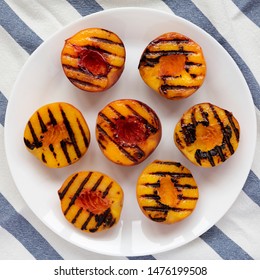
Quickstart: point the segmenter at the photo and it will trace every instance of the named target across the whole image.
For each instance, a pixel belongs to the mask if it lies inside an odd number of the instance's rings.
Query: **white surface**
[[[238,68],[226,51],[212,38],[202,30],[189,22],[170,14],[148,9],[124,8],[109,10],[87,16],[61,30],[40,46],[28,60],[19,76],[9,101],[5,122],[6,152],[12,175],[21,194],[34,213],[51,229],[66,240],[83,248],[103,254],[127,256],[134,256],[158,253],[178,247],[196,238],[217,222],[223,216],[233,203],[241,190],[249,172],[253,158],[256,139],[256,125],[254,105],[246,83]],[[134,98],[144,102],[156,111],[162,123],[163,134],[161,142],[153,154],[141,164],[134,167],[119,166],[107,160],[99,149],[95,137],[95,123],[98,111],[108,103],[119,98]],[[169,101],[160,96],[147,87],[141,79],[137,68],[142,51],[150,41],[160,35],[170,31],[175,31],[185,34],[202,46],[207,64],[207,75],[203,86],[193,95],[187,99],[178,101]],[[89,125],[92,137],[89,151],[80,161],[71,166],[61,169],[49,169],[31,155],[26,149],[23,142],[24,127],[32,113],[42,105],[56,101],[69,102],[81,110]],[[126,67],[117,84],[106,92],[94,94],[84,92],[74,87],[65,76],[61,68],[60,55],[64,40],[80,30],[89,27],[101,27],[115,32],[124,42],[127,53]],[[222,165],[209,169],[200,168],[187,161],[175,146],[173,140],[174,127],[184,111],[198,102],[209,102],[233,112],[241,126],[241,137],[239,146],[235,154]],[[107,174],[119,182],[126,195],[120,223],[108,231],[95,234],[85,234],[68,223],[63,216],[57,192],[64,180],[72,173],[81,170],[96,170]],[[192,215],[178,224],[166,225],[155,223],[144,217],[137,204],[135,197],[135,187],[137,179],[144,167],[154,159],[178,161],[190,169],[199,186],[200,196],[197,206]]]

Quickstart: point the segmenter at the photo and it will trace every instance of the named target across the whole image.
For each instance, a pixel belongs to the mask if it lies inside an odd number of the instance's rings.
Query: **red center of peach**
[[[118,119],[116,122],[116,132],[115,137],[122,145],[133,146],[147,139],[148,135],[148,131],[144,123],[139,119],[133,116],[132,116],[122,119]]]
[[[184,68],[185,67],[186,57],[185,55],[170,55],[168,56],[164,56],[160,58],[160,75],[163,76],[176,76],[180,75]]]
[[[97,51],[93,50],[89,50],[88,49],[84,50],[81,50],[79,54],[79,67],[80,67],[89,71],[92,75],[97,76],[106,76],[108,73],[109,69],[108,64],[101,54]]]
[[[104,197],[102,197],[102,192],[98,191],[84,190],[79,196],[76,201],[76,204],[80,207],[81,207],[85,210],[87,210],[96,215],[97,213],[97,215],[101,214],[110,207],[110,203],[108,199]]]

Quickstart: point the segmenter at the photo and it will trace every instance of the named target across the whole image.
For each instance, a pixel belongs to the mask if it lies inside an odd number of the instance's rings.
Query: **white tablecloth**
[[[1,175],[0,192],[0,259],[111,259],[135,259],[135,257],[115,257],[102,255],[81,249],[65,241],[50,230],[34,215],[19,193],[12,178],[7,164],[4,146],[5,120],[5,114],[12,88],[21,69],[34,50],[45,40],[61,28],[81,17],[103,10],[120,7],[146,7],[168,12],[184,18],[194,23],[206,31],[218,41],[234,59],[246,80],[253,98],[259,128],[260,120],[260,89],[259,85],[260,77],[260,0],[224,0],[220,1],[190,0],[127,0],[121,1],[95,0],[38,0],[34,1],[20,0],[0,0],[0,58],[0,153],[1,157],[0,168]],[[191,242],[177,249],[153,255],[138,257],[140,259],[216,259],[260,259],[260,240],[259,236],[260,228],[260,136],[258,131],[256,148],[254,160],[246,182],[236,201],[220,221],[206,232]]]

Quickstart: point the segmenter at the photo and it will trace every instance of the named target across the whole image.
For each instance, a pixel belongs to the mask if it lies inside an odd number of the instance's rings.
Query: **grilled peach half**
[[[65,74],[72,84],[85,91],[92,92],[100,92],[108,89],[116,83],[120,77],[124,69],[126,53],[124,45],[121,39],[113,32],[99,28],[89,28],[80,31],[66,40],[61,53],[61,62]]]
[[[176,125],[174,133],[174,140],[177,147],[190,161],[196,165],[204,167],[214,167],[224,162],[234,154],[239,144],[240,131],[240,127],[238,122],[231,112],[228,111],[210,103],[202,103],[193,106],[183,114],[183,115]]]
[[[174,32],[170,32],[162,35],[150,42],[143,52],[138,66],[140,74],[144,82],[151,88],[167,99],[176,100],[188,97],[200,88],[203,83],[206,73],[206,64],[202,49],[196,42],[184,35]]]
[[[141,210],[145,216],[155,222],[168,224],[172,224],[182,220],[189,216],[195,209],[199,196],[198,187],[190,171],[179,162],[155,160],[146,167],[138,178],[136,189],[137,200]]]
[[[79,160],[87,151],[90,143],[90,132],[86,121],[80,111],[71,104],[62,102],[54,102],[56,103],[47,104],[35,111],[26,124],[24,132],[24,142],[27,149],[30,152],[45,165],[52,168],[64,167],[72,164]]]
[[[138,164],[145,160],[155,149],[160,142],[162,130],[160,121],[156,113],[147,105],[139,101],[131,99],[120,99],[112,102],[105,106],[98,114],[96,125],[96,136],[100,149],[108,159],[117,164],[129,166]]]
[[[80,171],[69,176],[64,182],[58,192],[60,200],[62,212],[67,220],[77,228],[85,232],[93,233],[109,229],[118,223],[122,211],[124,195],[123,190],[117,182],[105,174],[95,171]]]

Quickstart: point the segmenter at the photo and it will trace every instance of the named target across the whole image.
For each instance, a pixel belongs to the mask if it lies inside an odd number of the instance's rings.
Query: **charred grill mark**
[[[154,201],[160,200],[160,196],[155,194],[143,194],[145,195],[141,195],[141,197],[149,199],[156,200]]]
[[[108,118],[104,113],[100,112],[99,115],[101,117],[109,124],[112,129],[115,129],[116,127],[115,123]]]
[[[63,121],[65,125],[69,135],[71,141],[76,153],[78,158],[80,158],[81,157],[81,153],[76,140],[74,132],[66,115],[63,109],[62,108],[61,106],[60,109],[63,119]]]
[[[119,53],[111,52],[102,48],[102,46],[97,46],[99,45],[95,44],[92,46],[90,45],[80,46],[80,50],[82,50],[78,52],[89,50],[95,51],[101,54],[111,55],[113,56],[120,57],[124,58],[125,57],[117,54]],[[108,41],[113,42],[109,45],[121,46],[120,47],[124,48],[124,45],[120,43],[118,43],[105,39],[100,38],[96,38],[92,37],[92,42],[97,43],[104,41],[102,42],[109,44]],[[74,48],[78,49],[79,47],[79,46],[72,44],[71,44]],[[67,55],[69,54],[65,54],[63,55]]]
[[[159,171],[155,172],[151,172],[148,174],[161,176],[163,177],[168,175],[174,178],[178,177],[177,178],[189,177],[189,178],[193,177],[191,173],[187,173],[175,172],[162,171]]]
[[[190,54],[194,54],[194,52],[184,51],[180,49],[181,50],[171,51],[152,51],[154,52],[145,51],[139,63],[138,68],[142,65],[150,67],[154,67],[155,65],[159,63],[161,57],[165,56],[174,55],[185,55],[186,57],[190,55]]]
[[[221,147],[220,146],[216,146],[215,149],[215,150],[220,157],[222,162],[224,162],[226,159],[225,155],[224,155]]]
[[[57,125],[57,122],[51,110],[48,108],[48,115],[49,113],[50,122],[53,126]]]
[[[31,134],[33,138],[33,142],[30,146],[30,147],[34,147],[38,148],[42,147],[42,142],[38,140],[38,139],[35,132],[33,127],[30,121],[29,120],[28,124]],[[27,143],[27,145],[29,141],[27,142],[27,140],[25,144]],[[28,145],[26,146],[28,147]]]
[[[203,153],[200,149],[197,149],[194,155],[195,158],[198,164],[201,165],[201,159],[207,158],[207,154]]]
[[[130,105],[126,104],[125,106],[133,113],[135,117],[136,117],[143,122],[149,131],[154,134],[156,133],[158,129],[151,124],[143,117],[133,109]],[[142,104],[138,102],[139,103],[141,107],[145,108],[147,111],[147,107]],[[158,121],[157,117],[156,120]]]
[[[100,125],[97,125],[97,129],[99,132],[100,133],[105,136],[117,146],[118,148],[127,158],[133,162],[137,162],[139,161],[135,158],[129,153],[121,146],[116,143],[107,133]]]
[[[176,91],[186,91],[187,89],[191,89],[196,90],[200,87],[198,86],[188,86],[180,85],[176,86],[172,85],[165,84],[161,85],[160,90],[163,94],[167,94],[167,91],[171,90]]]
[[[49,148],[53,155],[56,160],[57,155],[54,150],[53,144],[51,144],[50,143]]]
[[[230,141],[231,136],[230,132],[227,127],[224,127],[224,125],[221,120],[219,116],[215,110],[213,105],[211,104],[210,103],[210,108],[213,113],[214,116],[217,120],[221,128],[222,133],[224,138],[223,140],[227,145],[231,154],[235,153],[234,152],[233,146],[232,145]]]
[[[138,68],[138,70],[141,66],[142,65],[149,67],[153,67],[157,64],[159,63],[159,59],[158,58],[154,59],[150,59],[142,57],[139,63]]]
[[[151,211],[162,212],[167,213],[170,209],[170,207],[165,205],[161,206],[145,206],[141,207],[143,208],[143,210],[147,211]]]
[[[194,127],[197,126],[198,122],[196,121],[195,114],[195,109],[193,109],[191,113],[191,120]]]
[[[79,216],[83,210],[83,208],[80,208],[77,212],[73,219],[72,219],[71,223],[74,224]]]
[[[200,67],[203,65],[200,63],[196,63],[191,61],[187,61],[186,63],[186,67],[195,66]]]
[[[109,217],[111,218],[108,220],[107,219],[106,226],[111,227],[115,224],[116,220],[117,219],[113,219],[113,217],[111,213],[110,213]]]
[[[203,121],[199,122],[201,123],[205,126],[209,126],[208,113],[204,111],[202,107],[200,105],[199,109],[201,114],[203,118]]]
[[[150,219],[156,222],[164,222],[166,219],[166,217],[153,217],[150,215],[149,214]]]
[[[101,42],[113,45],[117,45],[123,47],[124,47],[123,43],[119,43],[108,39],[97,37],[93,37],[95,36],[89,38],[92,39],[94,41]]]
[[[88,147],[89,145],[89,141],[81,124],[79,119],[77,118],[78,127],[79,127],[81,134],[82,135],[85,146]]]
[[[77,78],[73,77],[75,78],[70,77],[69,72],[69,71],[73,71],[72,72],[86,75],[93,76],[90,72],[85,71],[80,68],[75,68],[75,67],[63,64],[63,66],[64,70],[68,72],[67,75],[68,75],[68,79],[73,83],[77,83],[83,86],[87,86],[98,87],[100,88],[101,86],[98,85],[90,82],[91,81],[84,81],[80,79],[79,78],[77,74]],[[106,77],[102,76],[97,77],[101,80],[104,79],[106,79]]]
[[[138,149],[137,150],[134,154],[136,158],[140,159],[145,156],[145,152],[137,145],[136,144],[134,148]]]
[[[126,118],[113,107],[113,106],[109,105],[109,107],[119,118],[123,119]]]
[[[85,230],[90,221],[94,215],[93,213],[90,213],[87,219],[83,224],[81,228],[81,230]]]
[[[195,158],[199,165],[200,164],[201,166],[201,160],[204,159],[208,159],[209,152],[208,154],[208,152],[204,152],[199,149],[197,149],[194,156],[195,156]],[[215,163],[213,161],[213,165],[212,164],[211,162],[212,167],[213,166],[216,166],[215,165]]]
[[[191,54],[195,54],[195,52],[191,51],[185,51],[181,49],[177,50],[168,50],[152,51],[147,51],[144,53],[145,57],[149,56],[150,55],[154,55],[154,54],[158,57],[160,58],[161,56],[176,55],[185,55],[187,56]]]
[[[191,67],[194,67],[199,68],[203,65],[200,63],[196,63],[188,61],[186,61],[184,68],[188,74],[189,72]],[[190,75],[192,75],[191,73]],[[199,76],[201,76],[200,74]]]
[[[103,144],[99,139],[98,142],[98,143],[100,147],[104,150],[106,149],[106,146],[104,145]]]
[[[86,75],[95,77],[101,80],[107,78],[106,75],[94,75],[86,69],[81,67],[77,67],[67,64],[63,63],[62,65],[65,71],[66,69],[67,73],[68,71],[72,71],[72,72]],[[107,62],[105,62],[109,65],[109,69],[114,68],[118,69],[121,67],[114,65],[112,65]],[[83,83],[84,81],[79,79],[75,79],[73,80],[79,81]],[[74,79],[69,77],[68,77],[70,79]],[[90,83],[88,84],[93,84],[91,83],[89,82]],[[86,82],[84,83],[88,83],[88,82]],[[95,86],[94,83],[93,86]],[[75,58],[77,58],[76,56]]]
[[[181,200],[198,200],[198,197],[193,197],[183,196],[181,193],[179,196],[178,194],[178,199]]]
[[[83,51],[84,50],[90,50],[98,52],[101,54],[105,55],[104,56],[112,58],[113,57],[118,57],[124,59],[126,58],[123,56],[117,55],[119,54],[109,52],[105,50],[94,47],[88,46],[84,46],[86,47],[81,47]],[[78,59],[79,56],[77,55],[73,55],[68,53],[64,53],[63,56],[64,57],[76,59]],[[75,69],[79,69],[81,68],[76,68],[70,65],[71,64],[62,63],[63,67],[67,67],[68,68],[70,67]],[[114,65],[113,66],[110,62],[109,64],[108,58],[106,61],[109,66],[115,68],[120,68],[120,66]]]
[[[176,76],[166,75],[162,75],[160,76],[166,85],[167,81],[167,79],[173,79],[178,78],[181,76]]]
[[[175,133],[175,135],[176,143],[181,147],[179,148],[184,149],[184,145],[183,147],[182,142],[178,134],[179,133]]]
[[[75,84],[78,84],[84,87],[90,87],[103,88],[100,86],[95,84],[89,83],[91,82],[86,82],[78,79],[70,78],[69,79],[70,81]]]
[[[144,151],[137,145],[136,145],[131,148],[135,148],[136,150],[134,153],[134,157],[138,159],[140,159],[144,157],[146,155]]]
[[[141,195],[141,197],[154,200],[158,202],[157,203],[162,206],[163,205],[167,207],[168,207],[168,206],[158,201],[160,201],[160,197],[161,196],[157,195],[157,191],[155,194],[145,194]],[[193,197],[183,196],[183,194],[178,194],[178,199],[181,200],[198,200],[198,197]],[[188,189],[197,189],[197,186],[193,186],[187,185],[189,186]],[[182,188],[185,188],[183,187],[185,185],[180,185],[176,186],[176,184],[175,187],[176,187],[178,191],[179,190],[179,186],[182,186]]]
[[[154,163],[162,165],[173,165],[177,167],[180,167],[182,165],[180,163],[176,162],[168,161],[164,161],[156,160]]]
[[[160,182],[157,182],[153,183],[146,183],[143,185],[155,188],[159,188],[160,186]]]
[[[102,198],[105,198],[108,194],[113,184],[113,181],[110,182],[110,183],[106,188],[102,195]]]
[[[73,183],[77,177],[78,175],[78,173],[76,173],[71,179],[65,187],[64,187],[63,191],[58,193],[59,194],[59,198],[62,200],[66,194],[70,187]]]
[[[197,186],[195,186],[188,184],[183,184],[175,183],[176,188],[179,189],[197,189]]]
[[[62,150],[65,156],[68,163],[71,164],[71,160],[68,152],[67,147],[66,141],[62,140],[61,139],[60,143]]]
[[[62,57],[72,58],[77,59],[78,57],[78,55],[74,55],[69,53],[65,53],[65,51],[62,55]],[[65,63],[63,63],[61,64],[65,67],[70,67],[70,65]]]
[[[96,191],[96,190],[100,184],[104,177],[103,174],[102,177],[101,175],[95,184],[92,188],[91,191],[94,191],[92,192]]]
[[[105,221],[106,228],[107,227],[111,227],[115,224],[116,220],[117,219],[113,218],[113,216],[111,212],[110,212],[107,217]]]
[[[174,76],[166,75],[161,75],[160,77],[163,81],[165,85],[168,85],[169,81],[169,80],[178,79],[183,76],[179,75]],[[192,79],[196,79],[198,77],[203,77],[203,75],[195,74],[189,74]],[[191,86],[187,86],[187,88],[193,88],[196,86],[189,85]],[[177,86],[173,86],[176,87],[180,87],[182,86],[181,84]]]
[[[198,75],[197,74],[190,74],[190,75],[194,80]],[[199,75],[199,76],[200,76],[201,75]]]
[[[83,189],[85,185],[89,180],[93,172],[89,172],[88,174],[81,183],[79,187],[72,198],[71,199],[71,200],[67,208],[64,212],[64,214],[65,216],[68,212],[71,206],[74,205],[75,202],[78,197]],[[73,179],[72,183],[69,183],[66,188],[69,189],[69,188],[75,179],[71,178]],[[75,174],[74,178],[76,176]],[[66,195],[66,192],[65,193]]]
[[[88,230],[91,232],[96,232],[103,223],[107,226],[110,226],[112,222],[114,225],[113,217],[111,213],[111,209],[109,207],[105,212],[99,215],[95,215],[96,226],[93,228]]]
[[[183,133],[185,142],[188,145],[190,145],[196,141],[196,128],[198,124],[201,124],[207,127],[208,125],[209,127],[208,113],[204,111],[202,107],[199,107],[201,115],[202,115],[203,119],[202,121],[197,121],[195,117],[196,113],[194,109],[191,113],[191,119],[192,123],[185,124],[182,118],[181,121],[181,126],[182,130],[181,132]],[[181,144],[181,141],[179,137],[178,136],[177,143],[180,144]],[[179,143],[178,143],[178,139],[179,139]]]
[[[178,189],[195,189],[199,188],[197,186],[193,186],[188,184],[180,184],[176,182],[174,182],[175,187]],[[145,183],[144,186],[149,187],[155,188],[159,188],[161,184],[159,183],[161,182],[156,182],[154,183]]]
[[[70,71],[77,72],[75,73],[89,74],[89,76],[93,76],[92,75],[90,72],[86,72],[86,70],[84,70],[81,68],[75,67],[70,65],[64,64],[63,65],[64,69]],[[74,79],[81,82],[85,82],[83,81],[78,79]],[[86,81],[85,83],[87,83]]]
[[[143,206],[143,209],[146,211],[154,211],[163,212],[165,213],[171,210],[172,211],[176,212],[189,211],[193,211],[193,209],[187,208],[183,208],[171,207],[164,205],[160,206]]]
[[[41,158],[44,163],[47,163],[47,161],[43,152]]]
[[[31,150],[33,150],[35,148],[35,144],[34,143],[30,143],[30,141],[28,139],[24,138],[24,142],[27,148]]]
[[[222,150],[223,148],[224,150],[224,145],[221,146],[216,146],[212,149],[209,151],[204,152],[199,149],[196,150],[195,155],[194,155],[197,162],[201,165],[201,161],[202,159],[206,159],[209,160],[210,164],[213,166],[215,166],[215,161],[214,163],[213,157],[219,155],[220,158],[223,163],[226,159],[226,158]]]
[[[96,230],[97,229],[103,224],[106,227],[112,227],[114,224],[116,220],[115,218],[114,220],[112,213],[111,214],[111,209],[109,209],[111,208],[107,209],[105,213],[100,215],[97,220]]]
[[[160,213],[164,216],[160,217],[159,218],[157,214],[156,217],[153,217],[153,214],[149,214],[149,216],[152,220],[156,221],[161,222],[165,221],[168,213],[169,211],[178,212],[192,212],[193,210],[193,208],[187,208],[175,207],[171,207],[160,202],[160,196],[156,194],[145,194],[140,197],[153,200],[155,201],[157,205],[153,206],[144,206],[142,207],[144,211],[154,212],[156,213]],[[192,200],[197,201],[198,199],[198,197],[192,197],[184,196],[181,194],[179,194],[178,197],[179,200],[184,200],[182,201],[188,200]]]
[[[196,126],[192,123],[185,124],[182,118],[181,120],[181,132],[182,132],[184,136],[184,140],[187,146],[188,146],[195,142],[196,140]]]
[[[207,157],[209,161],[212,166],[215,166],[215,163],[211,152],[209,150],[207,153]]]
[[[225,113],[228,118],[229,122],[230,123],[233,130],[235,134],[237,142],[238,140],[239,142],[239,138],[240,134],[239,136],[239,131],[236,126],[234,122],[233,123],[233,118],[231,117],[233,117],[232,113],[228,112],[230,111],[225,110]]]
[[[41,116],[37,110],[37,116],[41,127],[42,133],[43,133],[47,132],[47,128],[41,117]]]
[[[137,150],[134,154],[134,156],[138,159],[140,159],[145,156],[145,152],[137,145],[136,145],[133,147]]]
[[[160,38],[158,39],[153,41],[152,44],[152,45],[163,44],[170,43],[174,43],[178,44],[183,43],[187,44],[191,42],[192,41],[187,38],[180,39],[182,38],[168,39],[170,40]]]

